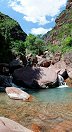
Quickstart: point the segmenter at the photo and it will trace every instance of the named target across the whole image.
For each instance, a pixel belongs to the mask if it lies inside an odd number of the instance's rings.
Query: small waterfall
[[[59,87],[57,88],[61,88],[68,87],[64,81],[64,78],[60,75],[58,74]]]
[[[59,85],[59,86],[64,85],[64,78],[60,75],[58,75]]]

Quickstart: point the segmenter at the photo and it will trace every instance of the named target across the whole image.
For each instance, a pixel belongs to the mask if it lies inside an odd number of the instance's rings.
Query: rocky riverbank
[[[72,54],[71,52],[67,53],[63,56],[62,57],[61,53],[55,53],[53,56],[46,51],[42,54],[44,55],[38,56],[37,55],[35,59],[32,55],[28,56],[23,60],[22,60],[19,58],[18,57],[8,64],[4,63],[0,63],[0,88],[3,92],[6,87],[11,87],[13,82],[18,85],[23,87],[36,88],[36,89],[43,88],[56,87],[60,85],[60,78],[59,76],[63,77],[63,79],[65,82],[68,77],[69,79],[69,84],[67,80],[67,84],[70,86],[72,86],[71,82],[72,78]]]

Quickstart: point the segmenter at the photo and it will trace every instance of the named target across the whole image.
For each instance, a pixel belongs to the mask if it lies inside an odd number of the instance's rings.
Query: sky
[[[36,35],[40,34],[44,34],[51,30],[55,25],[55,20],[56,18],[65,8],[67,0],[0,0],[0,12],[1,12],[9,16],[18,22],[25,33],[26,32],[28,34],[30,33]]]

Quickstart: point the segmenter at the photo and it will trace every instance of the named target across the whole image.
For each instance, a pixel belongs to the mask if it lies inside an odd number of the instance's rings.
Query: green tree
[[[12,52],[18,55],[20,54],[25,55],[25,47],[26,49],[24,42],[22,41],[16,41],[14,42],[13,40],[11,47]]]
[[[44,49],[44,41],[42,39],[38,38],[36,38],[34,43],[34,47],[33,48],[35,49],[37,54],[39,55],[43,53]]]

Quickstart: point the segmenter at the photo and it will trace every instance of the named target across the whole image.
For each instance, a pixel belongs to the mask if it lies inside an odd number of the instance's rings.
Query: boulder
[[[24,100],[28,100],[30,97],[31,96],[27,93],[18,88],[12,87],[6,87],[6,89],[5,89],[8,96],[13,99]]]
[[[51,61],[44,58],[42,58],[42,60],[38,62],[38,66],[45,67],[49,67],[51,63]]]
[[[64,61],[66,65],[67,72],[70,79],[71,78],[72,80],[72,52],[68,52],[70,53],[66,53],[64,56]]]
[[[21,68],[23,65],[22,61],[18,58],[20,57],[17,57],[17,58],[12,61],[11,61],[9,65],[10,73],[13,73],[15,69]]]
[[[5,63],[0,63],[0,74],[5,75],[9,75],[9,64]]]
[[[52,54],[50,51],[45,51],[43,54],[45,59],[46,58],[48,60],[52,60],[53,56],[53,52]]]
[[[65,80],[67,85],[71,88],[72,88],[72,79],[68,78]]]
[[[69,78],[72,79],[72,68],[68,66],[67,67],[67,73]]]
[[[6,86],[7,87],[11,87],[12,86],[11,83],[11,78],[9,76],[1,75],[0,76],[0,91],[5,91]]]
[[[59,52],[55,53],[55,54],[52,60],[52,64],[54,64],[60,61],[61,57],[61,54],[62,53]]]
[[[66,64],[68,66],[72,68],[72,52],[68,52],[70,53],[65,53],[64,56],[64,61]]]
[[[19,69],[18,69],[14,71],[13,76],[15,83],[19,84],[20,85],[32,87],[38,88],[39,87],[46,88],[46,85],[48,87],[49,86],[53,86],[57,81],[57,74],[53,68],[38,67],[34,68],[36,67],[24,67]]]
[[[65,72],[66,66],[65,62],[62,60],[60,60],[60,61],[56,63],[53,65],[50,66],[54,69],[55,69],[55,72],[61,74],[61,75]]]
[[[17,123],[14,121],[4,117],[0,117],[0,132],[32,132],[32,131],[24,127],[18,123]]]

